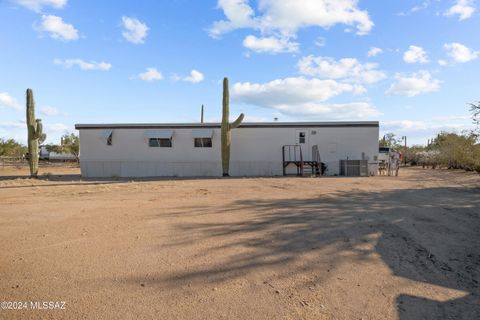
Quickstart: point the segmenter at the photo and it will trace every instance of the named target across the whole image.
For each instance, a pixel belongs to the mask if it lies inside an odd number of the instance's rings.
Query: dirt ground
[[[480,319],[480,175],[465,172],[414,168],[400,170],[400,177],[342,178],[262,178],[82,181],[76,168],[44,168],[40,180],[25,179],[26,169],[0,169],[0,301],[35,302],[65,302],[64,309],[22,310],[0,310],[0,319],[385,319]]]

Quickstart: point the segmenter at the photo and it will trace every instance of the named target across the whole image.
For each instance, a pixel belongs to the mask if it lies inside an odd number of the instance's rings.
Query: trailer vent
[[[368,160],[340,160],[340,175],[345,176],[368,176]]]

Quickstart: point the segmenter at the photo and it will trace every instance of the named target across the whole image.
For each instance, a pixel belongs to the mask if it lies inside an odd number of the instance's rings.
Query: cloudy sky
[[[472,0],[281,0],[227,0],[115,1],[55,0],[2,0],[0,5],[0,136],[25,141],[24,118],[25,88],[34,89],[38,117],[43,119],[49,142],[58,142],[61,133],[73,132],[75,123],[161,122],[199,122],[200,105],[205,104],[207,121],[218,121],[221,116],[222,78],[227,75],[230,79],[231,116],[244,112],[248,121],[279,121],[380,120],[382,132],[392,131],[400,135],[407,135],[412,143],[423,143],[440,130],[463,130],[471,127],[467,103],[480,100],[480,25],[479,4]]]

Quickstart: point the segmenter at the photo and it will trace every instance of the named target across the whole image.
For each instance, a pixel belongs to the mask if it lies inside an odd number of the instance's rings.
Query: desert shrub
[[[0,138],[0,156],[15,157],[20,157],[27,153],[28,150],[27,147],[17,142],[13,139],[10,139],[6,140],[2,138]]]
[[[480,155],[479,146],[477,145],[478,135],[472,132],[461,134],[441,132],[434,141],[433,146],[434,150],[438,151],[438,162],[450,169],[462,169],[470,171],[476,170],[476,166],[480,164]]]
[[[423,150],[425,151],[420,151],[414,154],[414,156],[418,165],[422,165],[424,167],[430,167],[431,165],[432,169],[434,169],[438,166],[439,162],[440,152],[437,150]]]
[[[407,148],[406,156],[407,158],[408,163],[413,166],[422,165],[423,161],[424,153],[427,149],[426,147],[418,145],[414,145],[412,146]]]

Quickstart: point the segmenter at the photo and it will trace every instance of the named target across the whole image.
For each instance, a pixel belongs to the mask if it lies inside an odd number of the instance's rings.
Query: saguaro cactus
[[[43,126],[40,119],[35,119],[35,106],[32,89],[27,89],[26,94],[26,121],[28,132],[28,148],[29,156],[30,174],[32,178],[36,178],[38,175],[39,149],[38,146],[46,140],[46,136],[43,132]]]
[[[221,129],[222,157],[222,162],[223,176],[229,176],[230,145],[231,137],[231,129],[238,127],[244,118],[244,114],[242,112],[240,115],[233,123],[229,123],[229,93],[228,78],[225,77],[223,81],[223,109]]]

